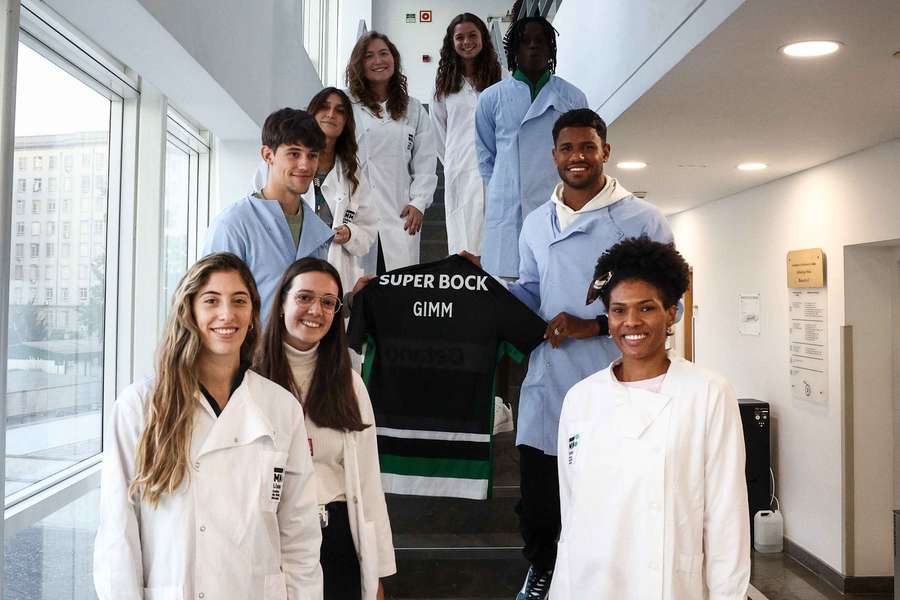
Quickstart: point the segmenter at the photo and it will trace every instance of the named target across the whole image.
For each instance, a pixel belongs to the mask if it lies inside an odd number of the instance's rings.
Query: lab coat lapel
[[[245,445],[257,439],[267,436],[274,440],[276,430],[251,397],[248,388],[249,384],[247,379],[253,376],[248,372],[245,376],[245,380],[234,393],[223,411],[213,425],[201,448],[199,456],[218,450]],[[198,400],[206,402],[202,398]]]
[[[669,404],[672,397],[665,393],[655,393],[640,389],[627,387],[614,379],[613,368],[609,368],[609,375],[612,384],[617,391],[616,404],[614,415],[617,430],[626,438],[639,439],[663,412]]]
[[[284,256],[291,256],[294,252],[294,247],[292,235],[283,210],[280,204],[277,200],[270,200],[262,199],[251,196],[250,199],[252,205],[259,216],[260,222],[270,234],[272,239],[277,240],[279,251]]]
[[[296,258],[300,258],[314,255],[314,251],[328,242],[334,237],[334,233],[316,214],[314,210],[304,200],[304,217],[300,235],[299,243],[296,252]]]
[[[528,121],[539,117],[555,105],[557,98],[554,78],[551,74],[551,77],[539,92],[538,95],[531,104],[522,121],[523,126]]]

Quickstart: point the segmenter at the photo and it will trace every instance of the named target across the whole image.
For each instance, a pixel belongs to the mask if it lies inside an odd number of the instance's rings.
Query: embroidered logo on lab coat
[[[275,501],[280,501],[283,485],[284,469],[279,467],[274,467],[271,499]]]
[[[356,215],[356,212],[351,210],[347,209],[344,213],[342,220],[343,224],[351,224]]]
[[[577,449],[580,439],[580,434],[576,434],[568,438],[568,464],[573,465],[575,461],[577,454]]]
[[[413,148],[414,142],[414,134],[409,132],[408,136],[407,151],[411,150]]]

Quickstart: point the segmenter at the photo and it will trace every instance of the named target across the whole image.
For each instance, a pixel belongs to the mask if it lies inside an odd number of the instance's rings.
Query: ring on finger
[[[554,335],[558,335],[557,336],[560,334],[560,330],[558,328],[554,328]]]

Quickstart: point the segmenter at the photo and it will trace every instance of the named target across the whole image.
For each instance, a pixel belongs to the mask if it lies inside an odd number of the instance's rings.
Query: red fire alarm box
[[[422,57],[422,62],[426,63],[430,63],[432,59],[432,57],[431,56],[427,54],[423,54]]]
[[[419,21],[422,23],[428,23],[432,22],[432,10],[419,10]]]

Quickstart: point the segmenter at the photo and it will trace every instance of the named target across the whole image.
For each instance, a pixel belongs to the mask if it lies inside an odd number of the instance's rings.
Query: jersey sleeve
[[[374,287],[378,284],[374,281],[355,294],[354,298],[347,330],[349,347],[359,353],[362,353],[362,348],[368,337],[374,333],[374,322],[370,317],[370,309],[369,305],[371,302],[370,296]]]
[[[491,277],[488,284],[496,298],[496,319],[498,336],[501,340],[510,344],[523,354],[527,354],[543,341],[547,324],[542,318],[495,280]]]

